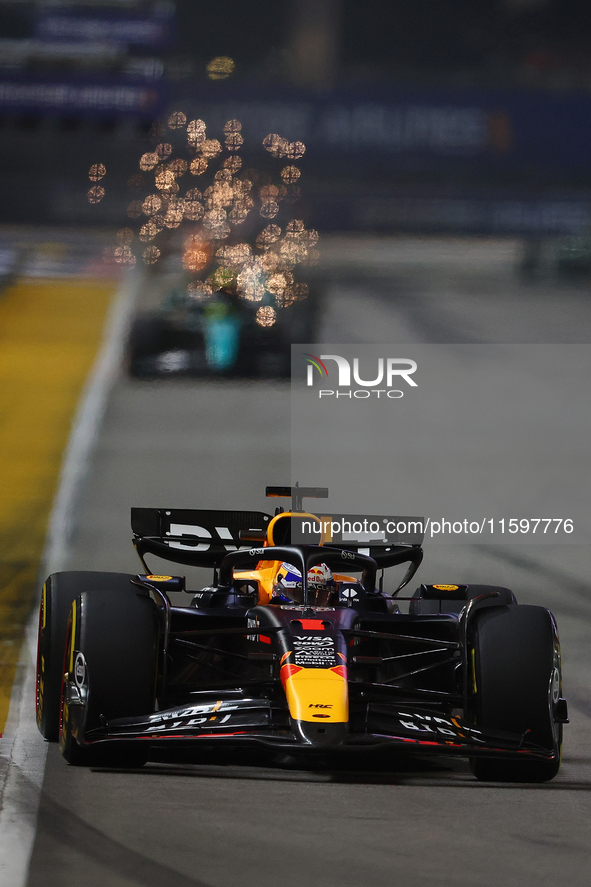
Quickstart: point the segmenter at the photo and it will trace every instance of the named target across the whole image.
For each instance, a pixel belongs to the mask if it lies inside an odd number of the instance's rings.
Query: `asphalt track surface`
[[[329,885],[386,887],[398,882],[422,887],[588,885],[591,866],[591,694],[591,566],[588,546],[456,546],[428,544],[419,577],[426,582],[485,581],[512,586],[521,602],[547,605],[555,612],[561,633],[571,723],[566,729],[563,767],[554,782],[536,787],[476,783],[464,762],[432,759],[393,763],[387,770],[307,771],[252,766],[236,760],[228,764],[150,764],[142,771],[122,772],[68,768],[53,745],[49,751],[29,880],[30,887],[105,887],[197,887]],[[289,482],[289,386],[279,383],[139,383],[121,377],[113,390],[82,501],[70,568],[136,571],[129,537],[130,505],[193,507],[265,507],[264,484]],[[552,279],[521,282],[514,274],[515,246],[512,242],[383,241],[350,244],[341,240],[325,244],[323,271],[328,291],[322,340],[334,342],[587,342],[591,336],[591,302],[588,283],[563,283]]]

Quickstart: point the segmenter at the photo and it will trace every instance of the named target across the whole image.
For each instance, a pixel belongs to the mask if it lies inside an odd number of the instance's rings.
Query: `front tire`
[[[107,721],[120,717],[149,714],[154,710],[158,651],[158,623],[156,606],[149,596],[132,587],[123,592],[120,588],[106,588],[101,594],[83,593],[73,601],[69,621],[61,696],[60,748],[68,763],[85,766],[114,766],[137,767],[145,764],[149,756],[149,744],[125,742],[111,742],[86,745],[85,738],[88,731],[101,726]]]
[[[99,593],[107,587],[117,587],[124,593],[130,593],[133,576],[126,574],[84,571],[69,571],[50,574],[43,587],[40,604],[37,659],[36,710],[37,725],[44,738],[49,741],[57,741],[59,736],[61,693],[68,618],[73,600],[82,592]]]
[[[562,725],[555,721],[555,706],[562,693],[560,651],[556,627],[552,614],[544,608],[514,605],[483,610],[477,614],[474,638],[474,711],[476,727],[522,734],[528,731],[528,740],[555,753],[552,760],[477,758],[470,759],[471,770],[478,780],[516,782],[545,782],[555,777],[559,770],[562,739]]]

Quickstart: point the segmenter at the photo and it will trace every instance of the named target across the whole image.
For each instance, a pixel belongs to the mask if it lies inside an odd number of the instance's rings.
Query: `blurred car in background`
[[[130,333],[127,352],[129,372],[135,378],[153,378],[173,376],[236,376],[269,378],[290,377],[291,344],[315,341],[321,301],[317,292],[311,291],[306,300],[284,307],[278,308],[242,299],[230,288],[224,288],[203,299],[189,289],[180,287],[170,290],[157,310],[141,313],[136,318]]]

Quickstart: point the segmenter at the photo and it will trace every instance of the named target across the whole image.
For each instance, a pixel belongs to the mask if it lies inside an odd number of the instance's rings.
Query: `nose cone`
[[[322,724],[305,721],[292,721],[292,729],[298,739],[307,746],[312,746],[316,748],[328,748],[340,746],[346,741],[348,734],[348,723],[328,723]]]

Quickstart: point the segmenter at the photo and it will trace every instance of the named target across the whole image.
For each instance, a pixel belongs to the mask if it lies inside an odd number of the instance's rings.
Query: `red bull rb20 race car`
[[[348,760],[378,753],[392,760],[401,753],[465,756],[478,780],[540,782],[554,778],[560,766],[562,725],[568,721],[562,690],[559,639],[553,615],[543,607],[519,605],[510,589],[492,585],[420,585],[411,596],[400,595],[422,562],[422,548],[418,543],[319,540],[321,544],[292,544],[293,517],[302,517],[301,496],[327,496],[326,489],[270,487],[268,496],[295,496],[291,511],[276,510],[275,516],[255,512],[132,508],[133,542],[142,563],[142,573],[61,572],[50,576],[43,587],[40,610],[37,682],[37,723],[44,738],[58,741],[68,763],[82,765],[141,766],[153,756],[181,747],[198,761],[202,749],[259,749],[268,761]],[[153,575],[144,559],[151,554],[179,564],[213,568],[212,585],[189,593],[182,575]],[[396,565],[408,565],[402,582],[386,591],[385,571]],[[187,606],[172,605],[171,592],[191,594]]]

